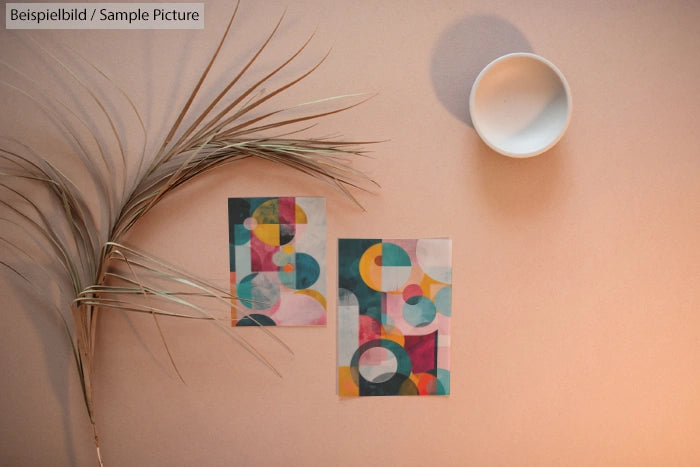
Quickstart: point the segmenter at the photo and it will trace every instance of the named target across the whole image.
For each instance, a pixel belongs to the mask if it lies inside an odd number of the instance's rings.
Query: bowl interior
[[[554,145],[560,139],[568,125],[570,114],[570,93],[564,77],[553,65],[540,57],[530,54],[512,54],[496,60],[484,69],[475,82],[470,99],[470,110],[475,129],[486,143],[498,152],[515,157],[528,157],[545,151]]]

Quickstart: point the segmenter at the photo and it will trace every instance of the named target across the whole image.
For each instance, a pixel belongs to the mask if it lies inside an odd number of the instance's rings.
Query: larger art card
[[[232,311],[233,325],[297,326],[326,325],[326,271],[325,266],[326,244],[325,199],[316,197],[259,197],[255,198],[228,198],[229,229],[230,281],[232,297],[236,297]]]
[[[452,267],[451,262],[451,240],[446,238],[431,239],[340,239],[338,246],[339,287],[338,292],[338,391],[340,396],[441,395],[448,395],[450,391],[450,363],[449,359]]]

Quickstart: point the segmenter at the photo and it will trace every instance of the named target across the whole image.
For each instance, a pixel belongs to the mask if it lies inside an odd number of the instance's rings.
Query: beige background
[[[107,311],[101,315],[95,372],[97,417],[106,465],[371,465],[698,465],[700,461],[700,113],[700,3],[693,1],[350,1],[245,1],[205,95],[210,96],[288,9],[277,40],[260,64],[267,70],[317,30],[310,48],[285,77],[303,69],[332,47],[330,58],[310,79],[282,98],[288,103],[353,92],[377,93],[376,97],[351,112],[331,117],[312,131],[316,136],[336,132],[351,140],[388,140],[372,147],[373,158],[354,163],[383,186],[376,194],[358,193],[365,213],[322,183],[254,159],[216,171],[174,194],[131,233],[131,243],[224,285],[228,276],[226,200],[227,196],[304,195],[328,197],[329,325],[319,329],[282,329],[277,332],[296,352],[292,357],[255,329],[245,333],[284,375],[280,380],[221,332],[207,324],[164,319],[162,326],[186,385],[180,383],[170,365],[151,318]],[[452,393],[450,397],[339,399],[335,393],[335,296],[336,238],[344,236],[451,236],[454,244],[454,310],[452,324]],[[61,329],[39,299],[2,272],[0,465],[94,465],[95,457],[76,373]],[[204,31],[45,31],[32,36],[64,57],[72,56],[59,43],[74,47],[104,69],[139,105],[155,145],[191,88],[224,27],[231,8],[228,2],[207,2]],[[569,79],[575,107],[569,131],[555,149],[531,160],[513,160],[494,154],[476,137],[467,113],[468,91],[478,70],[496,55],[531,50],[552,60]],[[55,127],[38,116],[30,101],[3,87],[2,134],[24,138],[65,158]],[[31,74],[54,92],[71,97],[64,78],[22,33],[0,32],[0,57]],[[139,147],[139,130],[127,118],[131,146]],[[2,80],[17,79],[3,67]]]

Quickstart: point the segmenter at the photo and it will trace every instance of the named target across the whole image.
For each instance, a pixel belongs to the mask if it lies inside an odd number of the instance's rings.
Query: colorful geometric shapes
[[[381,312],[382,314],[382,321],[389,323],[405,335],[421,335],[431,333],[438,329],[439,320],[437,319],[440,315],[435,315],[436,318],[426,324],[424,320],[422,326],[417,326],[408,321],[404,311],[405,307],[410,306],[403,298],[402,295],[394,294],[386,294]],[[418,297],[409,300],[415,301]],[[425,307],[430,307],[427,303]],[[420,310],[420,306],[417,306],[418,310]],[[410,312],[408,317],[411,318]]]
[[[347,331],[338,335],[338,357],[340,361],[350,361],[355,351],[359,345],[359,331],[360,327],[359,318],[359,303],[357,297],[351,292],[346,289],[340,288],[338,292],[338,328]],[[349,369],[347,375],[349,377]]]
[[[432,371],[436,368],[437,360],[437,332],[419,336],[405,336],[405,340],[404,347],[411,360],[412,370],[415,374]]]
[[[350,362],[351,375],[359,388],[359,395],[391,395],[398,392],[411,375],[411,362],[404,348],[395,342],[390,340],[377,339],[365,343],[356,350]],[[372,363],[375,368],[368,368],[368,364],[362,365],[366,368],[360,369],[361,358],[366,362],[365,354],[370,350],[376,357],[375,348],[380,348],[385,352],[390,353],[391,357],[386,356],[381,360],[375,359]],[[376,375],[373,380],[366,378],[365,374]]]
[[[359,371],[363,378],[374,383],[380,383],[388,381],[396,372],[398,367],[398,363],[394,354],[384,347],[379,346],[370,348],[361,355],[359,359]]]
[[[339,294],[338,299],[338,390],[341,396],[429,395],[449,395],[449,326],[451,307],[451,240],[442,238],[418,240],[340,239],[338,245]]]
[[[232,309],[233,325],[326,325],[325,230],[325,199],[312,197],[258,197],[254,198],[229,198],[228,203],[229,225],[229,257],[231,276],[231,294],[237,298]],[[258,315],[267,319],[248,319]],[[249,315],[250,310],[255,310],[255,315]]]
[[[425,274],[435,280],[446,284],[452,282],[451,253],[451,244],[443,241],[443,239],[421,239],[417,241],[416,250],[416,256],[419,266]]]
[[[256,225],[252,231],[255,239],[265,244],[277,247],[281,245],[280,232],[280,224],[263,224],[257,223],[255,219],[251,217],[252,221],[249,223]]]
[[[436,395],[448,395],[450,392],[450,372],[446,370],[439,368],[437,372],[437,380]]]
[[[280,298],[280,289],[279,285],[272,281],[270,281],[266,275],[259,273],[252,273],[242,278],[236,286],[237,296],[242,305],[248,308],[256,310],[263,310],[268,309],[277,304]]]
[[[340,396],[349,397],[355,396],[359,396],[359,387],[355,381],[352,376],[351,371],[349,366],[345,367],[338,368],[338,391]]]
[[[374,245],[367,249],[360,259],[360,274],[362,278],[369,287],[375,290],[385,292],[393,291],[397,290],[403,286],[409,278],[411,273],[411,262],[410,258],[404,249],[397,245],[391,243],[384,242]]]
[[[441,314],[447,316],[451,316],[452,301],[451,286],[444,286],[439,289],[435,295],[434,301],[437,309]]]
[[[253,235],[248,243],[243,245],[241,249],[248,249],[251,263],[251,271],[256,272],[276,272],[279,268],[275,263],[274,259],[275,255],[279,250],[279,246],[275,246],[260,240],[257,236]]]
[[[320,273],[320,265],[312,256],[305,253],[296,253],[286,257],[282,265],[277,267],[280,280],[284,285],[291,289],[300,290],[306,289],[310,287],[318,280]]]
[[[245,213],[237,212],[234,218],[257,237],[260,241],[273,246],[287,245],[295,238],[297,227],[308,223],[307,215],[297,202],[297,198],[287,197],[288,198],[250,199],[248,203],[239,203],[235,206],[241,206]],[[244,217],[244,214],[249,214],[249,217]]]
[[[302,321],[307,325],[326,325],[326,314],[325,299],[314,294],[308,293],[304,293],[307,291],[298,291],[294,293],[285,295],[280,301],[279,305],[275,310],[271,310],[270,316],[278,326],[283,326],[287,325],[292,326]]]
[[[436,307],[433,301],[424,296],[414,296],[406,300],[402,309],[402,313],[406,322],[415,327],[423,327],[432,323],[436,315]]]
[[[416,384],[418,391],[419,395],[437,394],[437,377],[431,374],[427,373],[422,373],[418,375],[418,383]]]
[[[360,315],[358,319],[359,327],[357,336],[359,344],[361,344],[378,339],[382,337],[382,324],[372,317],[367,315]]]
[[[404,301],[408,301],[410,298],[422,296],[423,295],[423,291],[420,285],[416,284],[409,284],[404,288],[402,293]]]

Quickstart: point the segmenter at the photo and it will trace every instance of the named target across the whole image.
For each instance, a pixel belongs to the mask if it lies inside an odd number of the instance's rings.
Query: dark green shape
[[[409,378],[412,366],[410,358],[405,349],[400,345],[394,341],[383,339],[377,339],[365,343],[356,350],[351,360],[350,367],[351,374],[355,382],[359,388],[360,396],[410,395],[412,393],[406,382]],[[397,363],[397,368],[395,374],[387,380],[382,382],[374,382],[366,380],[359,371],[359,360],[361,355],[366,351],[375,347],[383,347],[390,351],[395,356]],[[415,394],[418,393],[416,389]]]
[[[251,216],[252,211],[250,201],[245,198],[228,198],[228,204],[229,226],[230,227],[234,224],[242,224],[245,219]],[[230,239],[230,243],[233,243],[231,236],[233,233],[231,227],[229,230]]]
[[[275,326],[276,322],[268,316],[260,314],[250,314],[239,320],[236,324],[237,327],[246,326]]]
[[[351,291],[357,298],[361,315],[368,315],[381,323],[381,311],[382,307],[381,302],[382,298],[381,293],[367,286],[362,279],[359,272],[359,260],[365,251],[373,245],[381,243],[381,239],[339,239],[338,244],[338,271],[339,287]]]

